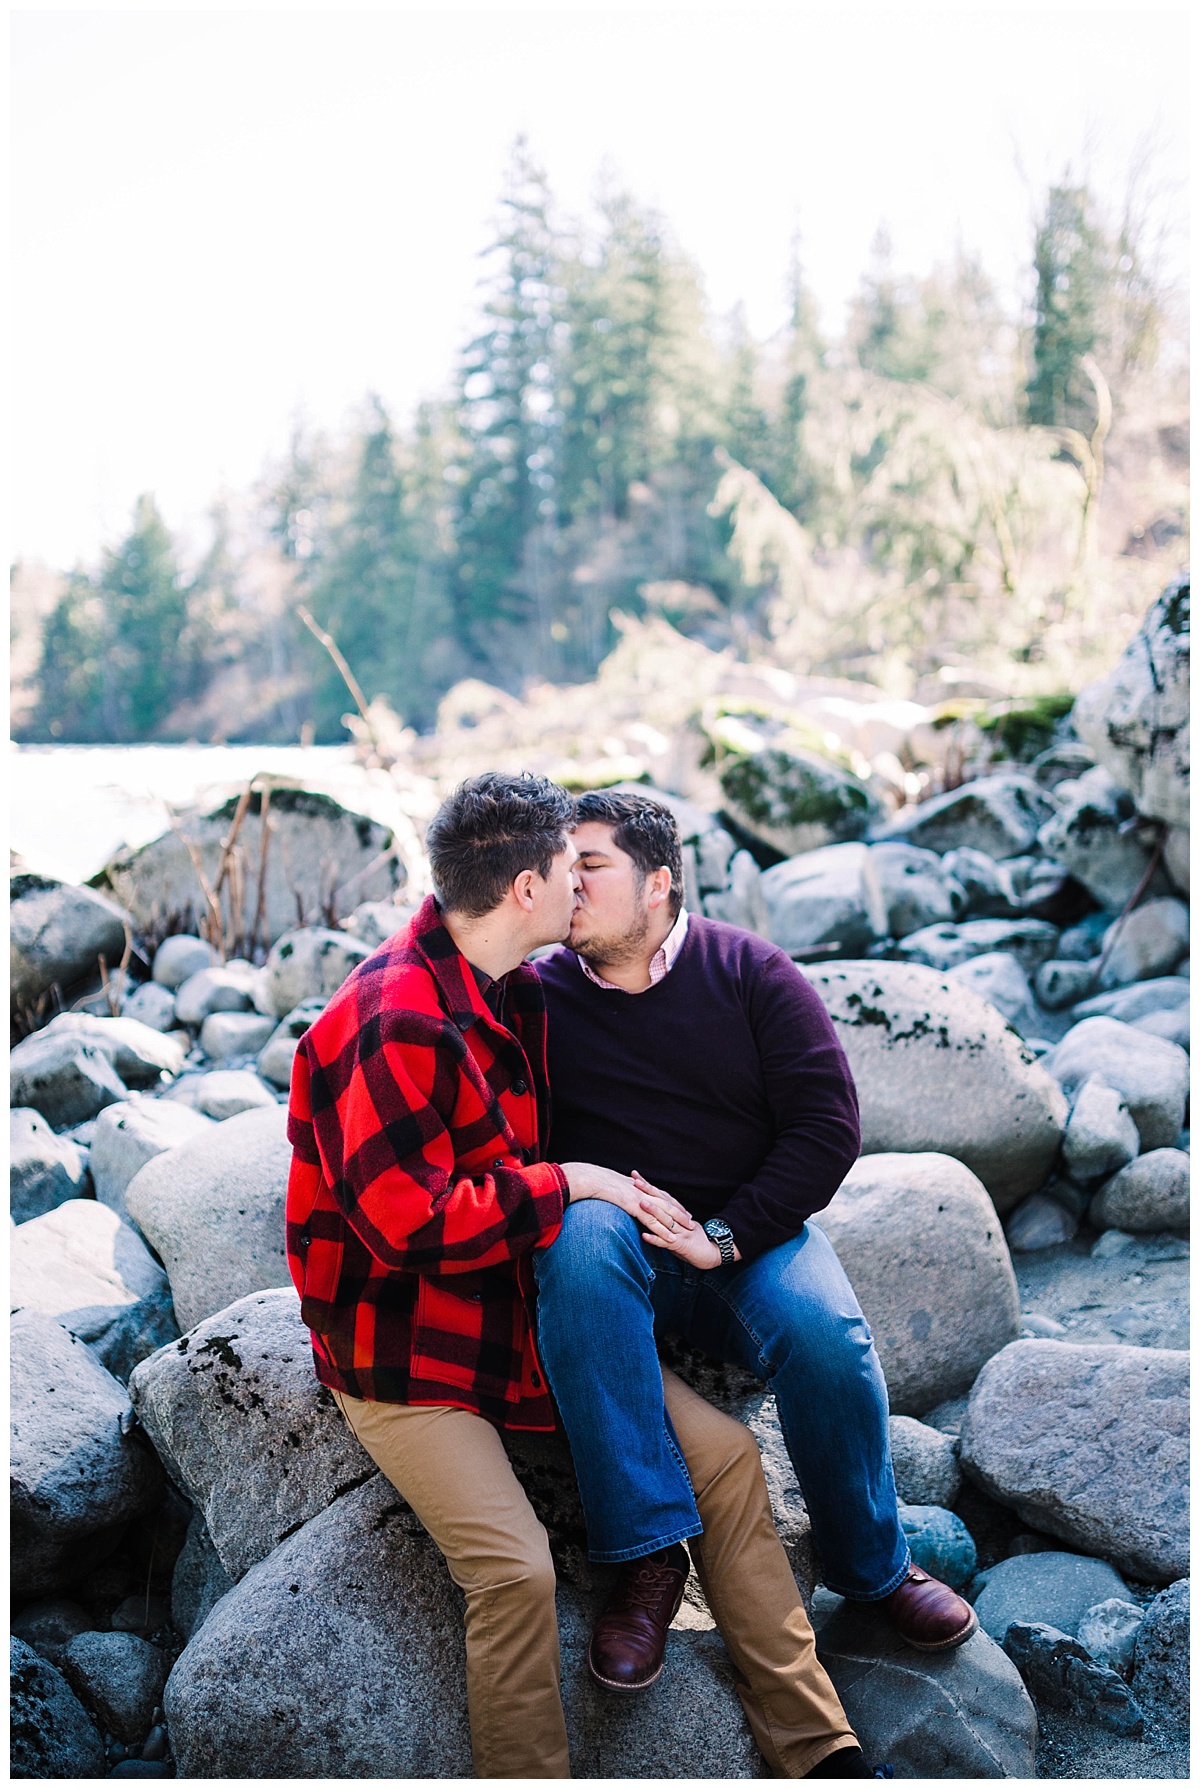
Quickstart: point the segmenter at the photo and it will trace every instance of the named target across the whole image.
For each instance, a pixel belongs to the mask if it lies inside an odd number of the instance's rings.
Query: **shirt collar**
[[[686,937],[689,916],[686,908],[681,907],[679,914],[671,930],[651,961],[649,968],[651,985],[656,985],[663,980],[675,963]],[[583,972],[595,984],[605,989],[628,992],[632,990],[617,989],[617,984],[607,981],[593,970],[582,957],[577,957]]]

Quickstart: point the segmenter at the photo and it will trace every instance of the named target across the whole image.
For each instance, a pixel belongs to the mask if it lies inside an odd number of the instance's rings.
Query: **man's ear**
[[[520,872],[512,884],[512,893],[520,909],[524,912],[531,912],[534,906],[535,892],[535,884],[539,879],[533,870],[527,869]]]
[[[647,895],[648,905],[652,908],[656,908],[669,900],[672,888],[672,877],[670,869],[664,866],[650,873],[647,878]]]

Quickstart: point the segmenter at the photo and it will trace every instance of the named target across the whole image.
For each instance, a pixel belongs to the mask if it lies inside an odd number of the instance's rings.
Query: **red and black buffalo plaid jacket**
[[[536,973],[524,964],[507,976],[504,1025],[493,1016],[430,897],[406,928],[358,966],[298,1044],[291,1083],[289,1134],[294,1153],[287,1194],[287,1251],[305,1322],[312,1332],[317,1377],[328,1386],[356,1398],[416,1404],[450,1404],[477,1412],[503,1428],[550,1429],[554,1418],[532,1341],[530,1251],[554,1242],[561,1226],[566,1179],[559,1167],[538,1159],[547,1120],[544,1002]]]

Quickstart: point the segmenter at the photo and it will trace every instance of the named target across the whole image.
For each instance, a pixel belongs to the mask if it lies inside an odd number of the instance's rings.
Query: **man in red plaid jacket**
[[[597,1165],[540,1160],[547,1119],[544,1007],[539,980],[524,958],[534,947],[566,938],[576,897],[570,797],[545,779],[488,774],[461,786],[437,814],[427,837],[436,891],[407,926],[356,969],[297,1046],[288,1123],[294,1155],[287,1196],[287,1256],[313,1342],[316,1370],[363,1446],[420,1517],[466,1596],[467,1691],[476,1774],[484,1776],[568,1777],[570,1768],[560,1693],[554,1574],[547,1539],[503,1449],[502,1430],[554,1428],[554,1414],[534,1346],[532,1254],[554,1244],[567,1200],[605,1199],[641,1219],[652,1204],[663,1221],[691,1221],[667,1194],[648,1196],[627,1177]],[[701,1578],[743,1682],[739,1690],[758,1743],[779,1775],[864,1775],[854,1734],[815,1653],[811,1630],[773,1524],[757,1448],[749,1432],[665,1372],[666,1404],[687,1463],[704,1532],[691,1543]],[[655,1620],[664,1632],[679,1603],[655,1610],[651,1566],[630,1620]]]

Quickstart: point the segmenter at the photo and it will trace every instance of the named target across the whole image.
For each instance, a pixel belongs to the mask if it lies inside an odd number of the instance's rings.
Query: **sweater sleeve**
[[[775,1128],[775,1140],[759,1170],[735,1192],[722,1213],[743,1258],[751,1259],[796,1236],[808,1218],[828,1205],[858,1155],[861,1139],[856,1091],[849,1066],[821,998],[791,961],[781,953],[766,960],[749,993],[748,1014],[760,1061],[764,1085]]]

